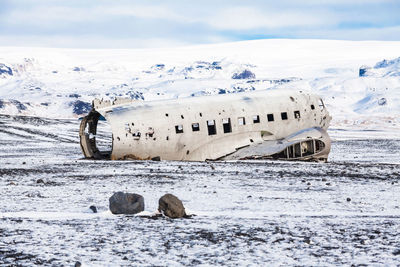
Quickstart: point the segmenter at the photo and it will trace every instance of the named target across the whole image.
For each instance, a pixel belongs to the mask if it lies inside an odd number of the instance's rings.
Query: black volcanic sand
[[[0,265],[73,265],[78,261],[88,265],[258,265],[397,265],[400,261],[400,167],[400,140],[375,139],[334,141],[329,163],[316,163],[261,161],[231,162],[111,161],[84,160],[80,151],[78,136],[79,121],[2,116],[0,118],[0,198],[2,203],[0,213]],[[158,198],[168,192],[179,197],[189,212],[197,215],[189,219],[143,218],[135,216],[112,215],[108,210],[108,198],[116,191],[139,193],[145,197],[145,211],[152,212],[157,209]],[[103,147],[109,146],[110,135],[104,126],[97,137]],[[94,213],[88,208],[95,204],[99,213]]]

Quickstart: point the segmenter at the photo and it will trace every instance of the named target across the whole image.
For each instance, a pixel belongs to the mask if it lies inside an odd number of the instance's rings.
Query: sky
[[[148,0],[139,1],[131,0],[70,0],[66,1],[52,0],[0,0],[0,46],[27,46],[89,48],[142,48],[179,46],[275,38],[306,39],[374,40],[400,40],[400,0],[256,0],[212,0],[192,1],[162,0],[158,1]]]

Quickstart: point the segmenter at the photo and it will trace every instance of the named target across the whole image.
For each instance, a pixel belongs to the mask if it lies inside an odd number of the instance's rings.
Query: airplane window
[[[259,115],[254,115],[253,118],[253,123],[260,123],[260,120]]]
[[[246,123],[245,122],[245,118],[243,117],[239,117],[238,120],[238,124],[241,125],[245,125]]]
[[[315,107],[312,103],[311,108],[313,111],[315,108]]]
[[[222,119],[223,126],[224,132],[224,133],[228,133],[232,132],[231,123],[230,118],[225,118],[227,119]]]
[[[267,114],[267,118],[269,122],[272,121],[274,121],[274,115],[272,114]]]
[[[216,129],[215,120],[209,120],[207,121],[208,135],[216,135]]]
[[[300,111],[294,111],[294,118],[296,119],[300,119]]]
[[[200,131],[199,124],[200,123],[193,123],[192,126],[192,131]]]
[[[137,140],[140,139],[141,135],[141,132],[139,131],[135,131],[137,132],[132,133],[132,137]]]
[[[175,128],[177,134],[183,133],[183,125],[176,125]]]
[[[287,112],[282,112],[281,115],[282,120],[287,120],[288,119]]]

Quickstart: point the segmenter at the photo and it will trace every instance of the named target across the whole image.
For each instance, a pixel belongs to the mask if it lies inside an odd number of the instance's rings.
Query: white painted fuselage
[[[331,118],[320,97],[316,95],[300,91],[268,90],[224,95],[197,97],[160,101],[131,101],[114,105],[95,99],[92,112],[97,112],[104,116],[111,126],[113,137],[111,159],[146,159],[159,158],[165,160],[179,160],[198,161],[222,159],[227,158],[244,148],[248,151],[253,147],[267,146],[274,141],[284,140],[289,136],[296,136],[296,132],[303,132],[302,138],[299,142],[308,138],[317,140],[322,138],[320,131],[325,135],[325,146],[329,146],[328,150],[318,155],[313,147],[312,154],[317,155],[317,159],[326,159],[331,145],[325,132],[329,125]],[[319,132],[310,132],[310,136],[305,135],[304,130],[318,128]],[[84,151],[85,157],[90,157],[90,153]],[[272,155],[273,149],[264,156]],[[246,157],[251,156],[249,151]]]

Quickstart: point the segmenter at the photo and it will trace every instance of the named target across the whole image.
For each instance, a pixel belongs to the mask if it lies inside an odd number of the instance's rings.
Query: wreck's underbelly
[[[205,102],[200,99],[167,101],[157,105],[147,105],[146,102],[125,105],[112,108],[102,108],[101,103],[94,107],[90,115],[82,121],[81,134],[81,147],[86,157],[92,158],[103,157],[95,145],[95,132],[88,121],[96,121],[97,114],[101,113],[111,125],[113,137],[110,159],[152,159],[200,161],[221,159],[226,160],[236,159],[269,158],[307,160],[326,160],[330,150],[330,140],[326,130],[329,124],[330,117],[325,108],[318,108],[318,99],[313,95],[292,92],[288,95],[270,96],[265,96],[257,92],[248,94],[244,97],[226,97],[225,102],[221,97],[216,100],[209,98]],[[88,131],[84,132],[86,124]],[[272,100],[271,104],[265,103]]]

